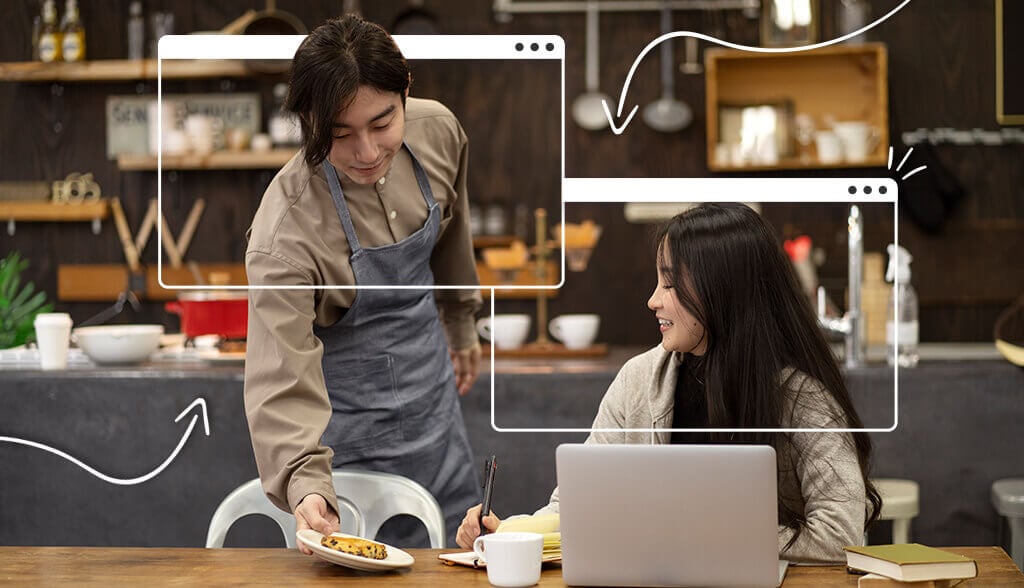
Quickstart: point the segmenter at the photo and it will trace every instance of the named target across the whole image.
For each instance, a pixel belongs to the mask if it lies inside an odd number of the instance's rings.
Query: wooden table
[[[489,586],[485,571],[443,564],[436,558],[439,553],[452,550],[413,549],[408,551],[417,559],[413,568],[399,572],[378,573],[360,572],[301,555],[297,550],[245,548],[224,549],[178,548],[39,547],[0,546],[0,585],[7,586],[238,586],[264,585],[287,586],[344,586],[482,587]],[[948,549],[976,559],[979,565],[979,577],[958,585],[994,587],[1024,586],[1024,576],[999,547],[964,547]],[[815,567],[790,566],[783,587],[857,586],[857,576],[848,574],[843,566]],[[539,586],[565,586],[559,566],[551,565],[544,568]]]

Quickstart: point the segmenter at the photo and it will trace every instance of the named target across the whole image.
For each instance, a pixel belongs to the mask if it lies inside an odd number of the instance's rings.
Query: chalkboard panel
[[[1024,0],[997,0],[996,9],[997,121],[1004,125],[1015,125],[1024,124],[1024,34]]]

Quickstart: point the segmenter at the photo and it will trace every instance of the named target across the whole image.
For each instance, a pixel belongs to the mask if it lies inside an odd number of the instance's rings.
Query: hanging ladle
[[[602,101],[607,101],[609,108],[613,106],[612,99],[598,90],[599,76],[599,13],[597,3],[589,0],[586,7],[586,92],[575,99],[572,106],[572,115],[577,124],[587,130],[600,130],[608,126],[608,120],[604,112]]]
[[[692,110],[687,104],[675,98],[674,94],[673,53],[670,40],[661,41],[660,52],[662,93],[660,98],[650,103],[644,108],[642,116],[647,125],[656,131],[665,132],[677,132],[687,127],[692,122]],[[671,11],[666,2],[662,2],[661,15],[661,26],[663,34],[672,32]]]

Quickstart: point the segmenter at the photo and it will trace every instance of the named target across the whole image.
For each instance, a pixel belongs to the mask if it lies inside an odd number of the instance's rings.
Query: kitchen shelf
[[[86,201],[79,203],[60,203],[36,201],[0,201],[0,220],[7,221],[89,221],[106,219],[109,214],[109,206],[107,198],[91,201]]]
[[[264,152],[242,151],[216,151],[207,155],[197,155],[163,156],[162,170],[238,169],[273,169],[283,167],[297,152],[295,148],[283,148]],[[123,154],[118,156],[118,169],[122,171],[141,171],[157,169],[157,157],[151,155]]]
[[[481,290],[484,298],[489,298],[491,284],[496,288],[495,295],[496,299],[534,299],[541,293],[547,298],[556,298],[559,289],[543,289],[527,288],[511,290],[502,288],[502,286],[537,286],[537,279],[535,273],[535,266],[532,262],[525,268],[517,271],[515,278],[511,283],[502,283],[498,278],[495,272],[483,263],[477,263],[477,272],[481,284],[487,286]],[[555,261],[548,261],[546,266],[547,278],[546,282],[552,286],[558,285],[559,263]]]
[[[475,248],[508,247],[518,238],[512,235],[478,235],[473,237],[473,247]]]
[[[716,48],[706,50],[707,159],[711,171],[753,171],[886,166],[889,143],[887,47],[881,43],[835,45],[806,52],[788,53],[758,53]],[[803,148],[794,142],[797,155],[780,157],[779,161],[770,165],[756,164],[740,166],[717,160],[716,153],[720,132],[719,107],[726,106],[777,104],[784,101],[792,102],[793,114],[805,114],[811,116],[819,130],[826,128],[826,120],[866,122],[878,132],[878,143],[864,161],[824,164],[818,161],[813,145]]]
[[[157,78],[157,59],[138,60],[97,60],[69,63],[62,62],[46,63],[36,61],[26,62],[0,62],[0,81],[23,82],[78,82],[133,81]],[[164,59],[162,67],[162,78],[167,79],[188,79],[238,77],[249,77],[255,75],[241,60],[168,60]]]

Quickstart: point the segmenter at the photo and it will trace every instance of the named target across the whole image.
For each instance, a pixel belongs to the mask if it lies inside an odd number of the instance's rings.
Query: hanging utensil
[[[116,301],[113,305],[80,323],[76,326],[80,327],[104,324],[118,315],[123,311],[126,305],[130,305],[134,311],[138,312],[141,308],[141,304],[135,293],[130,290],[126,290],[119,295]]]
[[[610,107],[613,101],[598,89],[599,81],[599,11],[597,2],[590,0],[586,6],[586,92],[575,99],[572,108],[573,117],[577,124],[587,130],[600,130],[608,126],[608,120],[604,112],[602,101],[607,101]]]
[[[662,42],[660,47],[661,53],[660,58],[662,90],[661,97],[647,105],[644,109],[642,116],[647,125],[656,131],[665,132],[677,132],[687,127],[691,122],[693,117],[691,108],[685,103],[676,99],[674,95],[673,53],[670,39]],[[667,2],[663,1],[661,9],[661,27],[663,35],[672,32],[672,14]]]
[[[431,35],[440,33],[436,16],[424,7],[424,0],[409,0],[406,9],[397,15],[391,27],[392,34],[401,35]]]

